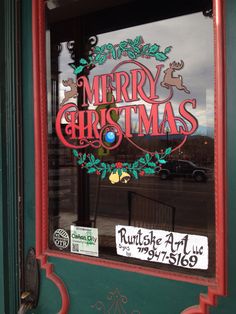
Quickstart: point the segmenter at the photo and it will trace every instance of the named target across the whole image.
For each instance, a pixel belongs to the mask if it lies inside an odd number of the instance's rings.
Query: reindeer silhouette
[[[64,93],[64,97],[60,105],[61,106],[62,106],[71,98],[76,98],[78,94],[77,89],[77,85],[73,80],[72,78],[68,78],[68,80],[63,80],[62,82],[63,86],[68,87],[68,85],[71,89],[68,91],[65,90]]]
[[[168,88],[169,90],[170,86],[174,86],[178,89],[180,90],[184,90],[186,93],[190,93],[190,92],[184,84],[183,86],[183,80],[181,75],[178,75],[178,77],[174,77],[173,74],[175,70],[180,70],[184,67],[184,63],[181,59],[181,63],[176,63],[175,61],[169,64],[169,68],[167,68],[164,72],[165,74],[162,82],[160,83],[162,87]]]

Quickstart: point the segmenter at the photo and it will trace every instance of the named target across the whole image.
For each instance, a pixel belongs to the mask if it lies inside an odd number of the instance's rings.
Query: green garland
[[[124,183],[127,183],[131,177],[137,179],[141,176],[155,174],[166,161],[167,160],[163,159],[171,153],[171,148],[167,148],[162,154],[157,153],[153,154],[148,153],[131,163],[117,161],[116,163],[107,163],[97,158],[93,154],[81,153],[74,149],[72,154],[78,159],[76,163],[82,167],[80,168],[86,169],[88,174],[94,174],[101,175],[101,179],[105,179],[107,175],[110,175],[109,178],[112,183],[116,183],[120,181],[121,177],[124,178]]]
[[[155,44],[143,44],[143,40],[141,36],[137,36],[134,40],[128,38],[126,41],[122,41],[118,44],[114,45],[111,43],[105,44],[101,46],[95,46],[93,51],[93,55],[89,57],[89,61],[83,58],[80,59],[80,65],[76,67],[73,63],[70,64],[74,70],[74,74],[76,75],[82,72],[85,67],[89,68],[95,66],[96,64],[101,65],[105,63],[108,58],[111,58],[115,60],[119,59],[123,56],[126,56],[132,60],[134,60],[141,56],[141,57],[145,57],[149,58],[154,57],[158,61],[164,61],[168,59],[167,55],[171,50],[172,46],[166,47],[164,51],[160,51],[160,45]]]

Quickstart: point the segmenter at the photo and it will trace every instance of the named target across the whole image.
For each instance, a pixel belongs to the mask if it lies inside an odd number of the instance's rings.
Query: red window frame
[[[34,125],[35,147],[35,175],[36,205],[36,256],[41,262],[41,267],[47,270],[47,277],[53,281],[59,288],[62,298],[62,304],[61,313],[66,313],[69,305],[69,297],[63,282],[53,272],[52,265],[47,262],[47,257],[51,256],[98,265],[165,278],[208,286],[208,294],[200,296],[199,305],[188,309],[181,313],[188,314],[207,313],[209,305],[215,305],[216,301],[215,296],[226,294],[226,222],[225,218],[226,214],[226,136],[225,117],[226,111],[225,88],[225,59],[224,24],[223,20],[224,12],[223,0],[213,0],[215,73],[215,174],[215,215],[216,267],[215,278],[211,279],[167,271],[132,265],[121,262],[107,260],[100,258],[87,257],[73,254],[49,250],[48,245],[48,182],[47,177],[48,173],[47,130],[46,68],[45,41],[45,0],[34,0],[32,4],[33,55],[34,105]]]

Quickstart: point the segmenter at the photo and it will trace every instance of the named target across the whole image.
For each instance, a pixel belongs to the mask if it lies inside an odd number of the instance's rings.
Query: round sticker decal
[[[62,250],[63,249],[67,248],[69,244],[69,236],[67,232],[63,229],[59,229],[55,230],[55,231],[53,235],[53,241],[55,245],[56,246],[60,249]]]

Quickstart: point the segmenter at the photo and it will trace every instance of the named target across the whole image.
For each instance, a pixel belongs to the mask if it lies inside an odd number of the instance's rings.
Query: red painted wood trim
[[[215,171],[216,181],[215,185],[216,201],[216,263],[216,275],[215,284],[208,286],[208,293],[200,295],[199,305],[191,307],[182,312],[182,314],[208,314],[210,306],[217,306],[217,296],[226,296],[227,285],[226,281],[227,277],[226,250],[226,179],[226,100],[225,54],[226,47],[225,44],[225,25],[224,19],[225,13],[223,0],[214,0],[214,40],[215,72],[215,143]]]
[[[34,131],[35,147],[35,165],[36,213],[36,256],[40,261],[41,268],[45,269],[47,278],[54,282],[60,292],[62,301],[62,305],[59,314],[67,314],[69,310],[69,296],[66,287],[62,281],[53,271],[53,265],[47,262],[47,256],[46,252],[48,232],[47,221],[48,210],[47,201],[47,192],[48,194],[47,180],[44,176],[45,171],[47,174],[47,130],[46,111],[47,107],[46,102],[46,91],[45,46],[44,1],[36,0],[32,2],[32,30],[33,52],[33,76],[34,98],[34,121],[35,127]]]
[[[187,309],[181,314],[207,314],[209,306],[216,304],[216,297],[220,295],[225,295],[226,291],[225,234],[225,215],[226,207],[225,200],[226,182],[225,145],[226,141],[225,126],[225,85],[224,48],[223,5],[223,0],[213,0],[214,4],[215,56],[215,101],[216,107],[215,126],[215,165],[216,181],[215,185],[216,197],[216,277],[211,279],[172,272],[163,271],[140,266],[130,265],[125,263],[90,257],[80,256],[69,253],[48,250],[48,183],[47,152],[47,126],[46,71],[45,48],[44,0],[34,0],[32,10],[33,25],[33,57],[34,101],[35,139],[35,171],[36,177],[35,181],[36,189],[36,253],[37,257],[41,262],[41,267],[45,269],[47,277],[53,281],[60,291],[62,300],[61,314],[68,313],[69,307],[69,296],[64,284],[60,278],[53,273],[53,265],[47,262],[47,257],[51,256],[113,268],[131,272],[136,272],[168,279],[189,282],[198,284],[208,286],[208,295],[200,295],[200,301],[199,305]]]
[[[192,283],[206,286],[215,285],[215,278],[208,278],[197,276],[182,274],[172,271],[168,271],[150,268],[148,267],[130,264],[122,262],[109,260],[100,258],[96,258],[84,256],[78,256],[73,254],[62,252],[52,250],[48,250],[47,255],[49,256],[66,259],[84,263],[88,263],[88,264],[101,266],[109,268],[115,268],[124,271],[139,273],[156,277]]]

